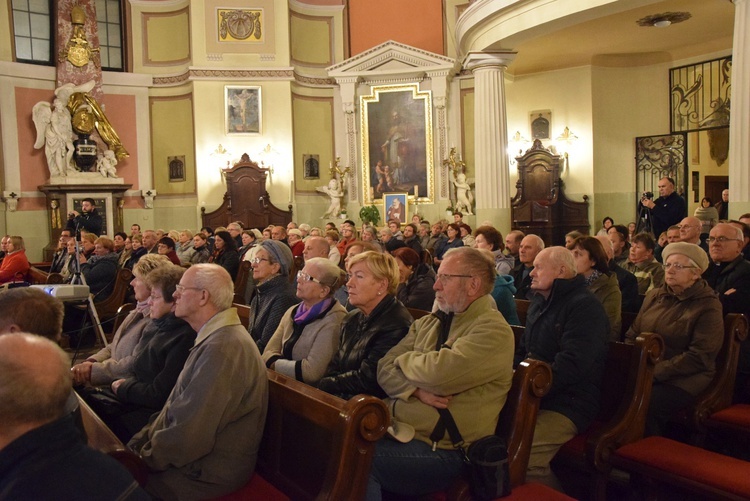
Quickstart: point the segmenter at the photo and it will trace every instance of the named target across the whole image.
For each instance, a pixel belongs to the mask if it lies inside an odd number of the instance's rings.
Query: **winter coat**
[[[433,288],[435,281],[435,272],[427,265],[420,263],[405,283],[399,285],[396,296],[401,303],[408,308],[414,308],[431,312],[435,298],[435,292]]]

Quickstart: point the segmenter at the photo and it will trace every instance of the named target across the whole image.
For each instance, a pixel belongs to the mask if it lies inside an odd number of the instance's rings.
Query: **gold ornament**
[[[71,14],[71,19],[73,26],[73,31],[71,37],[61,55],[76,67],[82,67],[87,65],[94,54],[99,52],[99,48],[92,48],[86,38],[85,33],[84,26],[86,18],[84,11],[79,5],[73,7]]]

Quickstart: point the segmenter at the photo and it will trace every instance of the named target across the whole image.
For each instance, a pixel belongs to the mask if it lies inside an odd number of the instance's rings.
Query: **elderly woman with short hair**
[[[498,230],[491,226],[482,225],[474,231],[474,247],[478,249],[485,249],[491,251],[494,257],[496,271],[498,275],[509,275],[515,264],[515,260],[513,256],[506,256],[503,252],[505,248],[502,235]]]
[[[333,297],[334,293],[345,281],[345,272],[326,258],[311,258],[305,264],[304,268],[297,273],[297,282],[296,295],[302,302],[290,308],[285,314],[263,353],[263,360],[269,368],[308,384],[314,385],[322,378],[339,344],[341,322],[346,314],[344,307]]]
[[[193,241],[193,234],[189,229],[185,229],[179,232],[179,235],[175,250],[181,264],[190,264],[192,255],[195,253]]]
[[[638,316],[626,334],[626,342],[632,343],[641,332],[656,332],[664,339],[665,349],[660,361],[655,365],[652,391],[646,423],[646,435],[661,435],[676,412],[692,404],[697,396],[710,384],[715,372],[715,360],[723,341],[723,317],[721,304],[715,292],[702,277],[702,273],[709,267],[708,255],[697,245],[685,242],[676,242],[668,245],[663,252],[665,275],[665,284],[648,292]]]
[[[370,394],[383,399],[386,395],[377,381],[377,366],[380,359],[406,335],[413,320],[407,309],[395,296],[399,280],[399,271],[395,258],[386,254],[368,251],[351,257],[348,262],[349,279],[347,283],[350,303],[357,308],[347,314],[342,325],[339,346],[328,368],[326,375],[318,383],[319,389],[346,399],[360,393]]]
[[[249,304],[250,308],[248,330],[262,354],[266,346],[279,325],[284,314],[289,308],[297,303],[295,291],[290,282],[289,274],[293,266],[293,256],[288,245],[280,241],[269,239],[260,243],[255,256],[251,261],[256,288]]]

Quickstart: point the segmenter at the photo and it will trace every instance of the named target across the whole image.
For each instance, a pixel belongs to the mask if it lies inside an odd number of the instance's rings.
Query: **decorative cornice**
[[[386,50],[390,57],[394,57],[392,51],[401,50],[414,54],[420,54],[426,58],[440,61],[445,64],[454,64],[455,60],[451,58],[390,40],[361,53],[354,57],[328,68],[329,71],[335,71],[345,67],[351,67],[359,61],[369,61],[373,60],[372,55],[379,52]],[[413,59],[417,62],[422,60]],[[374,58],[379,60],[382,58]]]
[[[472,71],[480,68],[487,67],[503,68],[508,66],[513,61],[517,54],[515,51],[489,51],[485,52],[471,52],[466,55],[462,66]]]
[[[164,87],[181,85],[189,80],[189,70],[183,73],[178,75],[162,76],[153,76],[153,85],[156,87]]]
[[[314,86],[320,86],[331,87],[336,86],[337,82],[334,78],[319,77],[315,77],[303,75],[295,71],[294,74],[294,78],[297,83],[309,85]]]
[[[292,68],[269,69],[255,69],[247,70],[225,69],[197,68],[190,68],[189,75],[191,80],[217,79],[272,80],[290,80],[294,79],[294,72]]]

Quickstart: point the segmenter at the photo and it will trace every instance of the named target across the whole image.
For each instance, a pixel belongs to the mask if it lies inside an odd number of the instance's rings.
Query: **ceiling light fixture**
[[[665,12],[644,17],[636,21],[639,26],[646,27],[657,27],[662,28],[688,20],[693,16],[688,12]]]

